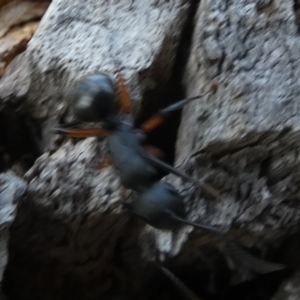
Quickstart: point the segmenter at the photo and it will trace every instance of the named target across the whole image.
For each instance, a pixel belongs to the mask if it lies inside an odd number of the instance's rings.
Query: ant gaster
[[[183,224],[192,226],[221,236],[223,232],[213,227],[191,222],[185,219],[185,207],[182,198],[176,190],[171,184],[164,182],[157,182],[138,196],[137,200],[133,204],[129,205],[130,210],[135,214],[143,219],[147,223],[158,229],[163,229],[172,230],[177,228]]]

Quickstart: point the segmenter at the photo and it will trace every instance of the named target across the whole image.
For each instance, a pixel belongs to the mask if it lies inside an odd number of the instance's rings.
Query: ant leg
[[[120,104],[120,108],[121,112],[125,114],[129,114],[132,113],[132,104],[128,88],[124,78],[120,71],[117,71],[117,82],[118,80],[117,89],[118,97]]]
[[[213,82],[208,92],[198,95],[194,97],[187,98],[177,102],[161,110],[141,125],[141,129],[145,132],[148,133],[152,131],[163,123],[168,115],[174,111],[182,109],[186,104],[190,102],[205,96],[212,93],[216,93],[216,92],[218,88],[218,84],[217,82]]]
[[[190,102],[205,96],[206,95],[210,93],[211,92],[209,92],[193,97],[184,99],[173,104],[165,108],[160,110],[153,116],[144,123],[141,125],[141,129],[145,132],[148,133],[152,131],[161,125],[170,114],[175,111],[178,110],[182,109],[186,104]]]
[[[161,160],[164,156],[164,155],[163,151],[156,147],[151,145],[144,145],[143,147],[146,151],[154,156],[160,158]]]
[[[109,134],[109,131],[106,130],[101,128],[68,128],[61,127],[53,129],[55,130],[53,131],[58,134],[70,137],[84,138],[87,137],[104,137]]]
[[[169,211],[170,216],[174,219],[178,221],[187,225],[189,225],[211,233],[214,234],[221,236],[223,235],[223,232],[220,230],[214,227],[207,225],[205,225],[197,223],[192,222],[181,218],[175,215],[174,213],[170,212]]]
[[[230,241],[225,245],[225,249],[231,258],[243,266],[259,274],[264,274],[284,269],[288,266],[285,265],[276,263],[269,262],[263,259],[257,257],[245,250],[241,247],[235,243]]]
[[[148,161],[157,167],[165,171],[173,174],[187,181],[191,182],[197,186],[210,193],[215,199],[219,199],[220,197],[220,193],[214,188],[210,185],[206,183],[203,183],[189,176],[177,169],[164,162],[152,155],[147,153],[148,152],[144,152],[140,154]]]
[[[178,289],[178,290],[182,292],[186,299],[201,300],[199,297],[178,278],[169,270],[161,265],[156,263],[156,266]]]
[[[81,123],[83,122],[77,121],[71,121],[73,122],[64,123],[60,124],[60,128],[70,128],[77,127],[83,124]]]
[[[105,158],[100,161],[99,161],[95,163],[95,167],[98,169],[102,169],[112,165],[112,161],[111,161],[110,157],[106,156]]]

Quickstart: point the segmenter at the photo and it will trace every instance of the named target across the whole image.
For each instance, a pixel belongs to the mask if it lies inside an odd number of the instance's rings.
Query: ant
[[[217,198],[219,194],[215,189],[208,184],[200,182],[164,162],[160,158],[163,152],[152,146],[141,146],[147,134],[162,124],[167,116],[174,111],[181,109],[187,103],[205,96],[211,92],[182,100],[161,110],[149,119],[138,130],[134,126],[134,121],[132,115],[132,105],[128,90],[124,79],[120,72],[117,72],[117,79],[118,83],[116,88],[111,78],[106,73],[98,73],[81,78],[77,83],[74,89],[71,99],[71,104],[75,117],[82,122],[102,122],[102,128],[72,128],[70,124],[66,124],[62,127],[56,128],[55,132],[62,135],[73,137],[102,137],[107,136],[107,143],[110,160],[107,159],[99,164],[99,168],[112,163],[118,174],[122,185],[126,188],[134,191],[141,192],[146,188],[152,186],[157,180],[158,168],[174,174],[201,187]],[[119,102],[120,114],[117,110],[117,104],[116,97]]]
[[[162,124],[167,116],[174,111],[182,108],[185,104],[205,96],[216,90],[216,84],[212,86],[211,91],[204,94],[182,100],[161,110],[145,122],[139,130],[135,129],[132,114],[132,105],[127,87],[124,79],[120,72],[117,72],[118,83],[116,88],[111,78],[106,73],[98,73],[81,78],[76,85],[71,98],[71,103],[75,117],[82,122],[102,122],[102,128],[73,128],[71,124],[66,124],[62,127],[56,128],[55,132],[62,135],[73,137],[107,137],[107,144],[111,161],[117,172],[122,185],[126,188],[138,192],[138,198],[131,204],[123,203],[136,215],[155,228],[166,230],[174,230],[182,224],[193,226],[219,236],[225,235],[222,231],[214,227],[192,222],[185,219],[183,200],[173,186],[167,183],[158,181],[157,176],[158,168],[171,173],[199,186],[217,198],[219,194],[214,188],[207,184],[201,183],[175,168],[167,164],[160,159],[161,151],[153,147],[143,147],[143,142],[145,135]],[[284,266],[262,261],[239,247],[236,243],[227,240],[228,244],[226,248],[239,262],[243,262],[258,273],[265,273],[284,268]],[[120,113],[118,112],[117,97],[119,101]],[[104,162],[98,167],[109,164]]]
[[[210,226],[200,224],[189,221],[185,219],[185,209],[183,201],[181,197],[174,187],[170,184],[165,182],[157,182],[138,196],[137,200],[134,201],[133,204],[126,204],[132,213],[133,213],[155,228],[166,230],[172,230],[177,228],[183,224],[195,227],[217,235],[223,235],[222,231]]]

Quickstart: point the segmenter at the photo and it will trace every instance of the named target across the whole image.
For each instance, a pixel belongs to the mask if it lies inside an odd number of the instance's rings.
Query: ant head
[[[140,217],[147,223],[151,225],[156,228],[163,229],[173,229],[181,225],[180,223],[172,218],[172,214],[180,217],[184,217],[184,204],[180,196],[176,190],[173,186],[165,182],[158,182],[148,189],[144,191],[132,205],[131,208],[132,212]]]
[[[97,73],[95,74],[86,76],[82,78],[76,83],[75,88],[73,94],[71,98],[71,104],[76,118],[84,122],[98,122],[106,120],[111,116],[115,114],[116,110],[116,93],[113,81],[111,79],[107,74],[101,73]]]

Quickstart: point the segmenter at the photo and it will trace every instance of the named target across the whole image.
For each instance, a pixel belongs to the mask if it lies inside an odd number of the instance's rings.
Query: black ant
[[[122,185],[126,188],[139,192],[152,185],[157,181],[157,171],[160,169],[172,173],[205,189],[216,198],[220,195],[214,188],[207,184],[201,183],[162,161],[159,157],[162,154],[160,150],[151,146],[147,148],[142,146],[143,139],[145,135],[162,124],[167,116],[174,111],[180,109],[186,104],[210,93],[208,93],[194,97],[185,99],[169,106],[161,110],[142,125],[139,131],[134,128],[132,114],[132,105],[127,87],[121,73],[117,73],[118,84],[116,89],[110,77],[103,73],[99,73],[81,78],[76,84],[71,101],[75,117],[79,120],[85,122],[102,122],[102,128],[71,128],[68,124],[62,127],[56,129],[56,133],[72,137],[102,137],[107,136],[107,144],[111,162],[116,169]],[[120,115],[117,111],[117,94],[120,105]],[[103,162],[98,166],[106,166],[109,162]]]
[[[102,128],[71,128],[70,124],[56,129],[56,133],[73,137],[102,137],[107,136],[107,142],[112,164],[117,170],[122,186],[138,192],[137,200],[130,204],[126,204],[132,212],[140,217],[147,223],[155,228],[171,230],[183,224],[195,227],[219,236],[225,236],[222,231],[213,227],[192,222],[185,219],[184,206],[182,199],[174,187],[167,183],[157,181],[157,169],[159,168],[199,185],[215,197],[218,198],[219,193],[210,185],[201,183],[162,161],[158,158],[160,151],[154,148],[145,149],[142,145],[144,135],[150,132],[164,122],[165,118],[174,111],[181,109],[184,105],[217,90],[215,83],[210,92],[195,97],[184,99],[161,110],[142,125],[139,131],[134,128],[132,114],[132,107],[128,90],[122,75],[118,72],[118,85],[116,89],[110,77],[103,73],[99,73],[84,77],[77,82],[71,102],[75,116],[78,120],[85,122],[102,122]],[[236,243],[228,240],[226,249],[235,259],[260,273],[272,272],[284,268],[284,266],[262,261],[239,247]],[[118,93],[121,114],[118,114],[116,97]]]
[[[185,207],[182,198],[176,190],[171,184],[164,182],[158,182],[153,185],[140,194],[139,194],[137,199],[131,204],[126,204],[133,213],[143,219],[145,222],[158,229],[171,230],[178,228],[181,224],[189,225],[204,230],[217,235],[223,235],[222,231],[210,226],[200,224],[192,222],[185,219]]]

